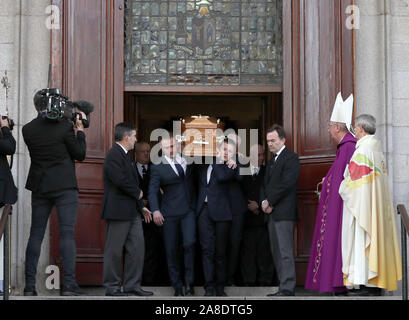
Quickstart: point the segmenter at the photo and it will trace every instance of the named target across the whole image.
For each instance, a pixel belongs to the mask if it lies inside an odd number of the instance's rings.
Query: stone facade
[[[407,141],[409,134],[409,6],[409,0],[357,0],[356,4],[360,10],[360,29],[356,31],[356,97],[357,107],[356,114],[368,113],[373,115],[377,118],[378,130],[377,136],[382,140],[384,150],[387,156],[390,179],[395,205],[402,204],[409,208],[409,145]]]
[[[46,26],[46,16],[45,8],[50,4],[50,0],[0,0],[0,78],[6,69],[11,86],[8,103],[10,114],[16,124],[13,133],[18,145],[12,170],[16,184],[19,190],[18,196],[19,200],[13,209],[11,220],[11,284],[14,294],[22,293],[24,286],[24,268],[25,252],[31,224],[31,193],[24,189],[30,163],[28,151],[24,143],[21,131],[22,126],[34,118],[36,114],[32,101],[35,92],[47,86],[50,49],[50,31]],[[43,244],[38,270],[38,277],[39,291],[43,291],[46,275],[44,271],[48,264],[49,254],[49,242],[47,231]],[[0,114],[4,112],[4,89],[0,87]]]
[[[356,114],[369,113],[375,116],[378,122],[378,136],[381,140],[387,157],[395,205],[402,202],[409,209],[409,144],[407,140],[409,134],[409,0],[355,0],[360,10],[360,29],[356,31]],[[19,189],[19,201],[15,206],[12,218],[11,279],[13,294],[21,294],[24,288],[24,267],[25,251],[31,223],[31,207],[30,202],[31,194],[24,187],[30,164],[28,152],[21,135],[22,126],[36,116],[32,101],[32,97],[37,90],[47,86],[50,45],[50,31],[46,26],[47,15],[45,10],[50,0],[0,0],[0,78],[7,69],[11,88],[9,106],[11,116],[17,124],[13,133],[18,143],[18,148],[14,161],[13,174]],[[44,241],[38,269],[38,290],[44,293],[45,271],[49,256],[49,239],[47,231]],[[0,113],[4,112],[4,93],[0,89]]]

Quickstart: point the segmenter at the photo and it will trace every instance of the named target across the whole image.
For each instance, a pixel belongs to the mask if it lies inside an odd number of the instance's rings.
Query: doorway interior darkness
[[[273,123],[282,123],[282,114],[281,93],[265,94],[210,94],[206,95],[200,94],[177,94],[155,93],[154,95],[147,93],[125,92],[124,115],[124,121],[136,124],[138,128],[138,140],[148,142],[154,145],[156,141],[150,142],[150,136],[152,131],[157,128],[172,129],[172,121],[198,114],[219,118],[225,123],[225,129],[231,128],[235,130],[242,129],[246,129],[246,140],[249,141],[250,129],[258,129],[258,140],[260,144],[264,144],[264,133],[267,126]],[[248,153],[249,146],[247,146]]]
[[[136,124],[138,131],[138,141],[149,142],[152,148],[158,141],[150,141],[151,132],[155,129],[162,128],[172,131],[172,121],[198,114],[219,118],[225,123],[225,129],[246,129],[246,155],[249,155],[250,129],[258,129],[258,143],[265,145],[265,135],[266,127],[274,123],[282,124],[282,104],[281,93],[257,94],[212,94],[172,93],[156,93],[125,92],[124,111],[124,121]],[[197,241],[195,259],[195,285],[204,285],[202,268],[201,251],[199,243]],[[236,274],[236,284],[241,284],[240,267]],[[169,285],[168,281],[161,277],[163,282],[161,285]],[[272,283],[277,284],[277,279],[273,278]]]

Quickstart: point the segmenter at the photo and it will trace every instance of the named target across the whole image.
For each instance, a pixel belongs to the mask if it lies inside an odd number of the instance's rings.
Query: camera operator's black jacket
[[[73,127],[73,123],[66,119],[56,122],[44,119],[40,115],[35,119],[23,126],[22,131],[25,142],[29,149],[31,160],[31,164],[26,185],[27,189],[37,193],[42,193],[74,188],[78,188],[75,172],[75,165],[74,160],[81,161],[85,159],[86,153],[86,148],[85,135],[82,131],[78,131],[76,136]]]
[[[4,206],[4,204],[14,204],[17,200],[17,189],[14,183],[11,171],[7,159],[7,155],[14,155],[16,148],[16,142],[10,131],[9,127],[2,127],[0,133],[0,207]]]

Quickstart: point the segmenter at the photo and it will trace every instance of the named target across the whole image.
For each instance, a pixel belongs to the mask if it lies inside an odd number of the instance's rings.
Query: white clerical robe
[[[385,162],[380,143],[371,134],[360,139],[356,145],[356,150],[347,168],[344,179],[340,186],[339,191],[344,203],[342,234],[342,251],[344,284],[348,286],[355,286],[359,285],[374,286],[388,290],[397,290],[397,283],[402,277],[401,259],[396,226],[396,217],[391,194]]]

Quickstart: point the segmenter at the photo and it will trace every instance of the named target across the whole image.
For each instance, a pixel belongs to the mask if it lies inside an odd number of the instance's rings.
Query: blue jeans
[[[78,189],[66,189],[42,194],[36,193],[32,193],[32,220],[29,240],[26,251],[25,272],[26,283],[25,285],[26,289],[34,289],[36,281],[36,274],[38,262],[41,251],[41,247],[49,216],[54,205],[56,206],[58,218],[60,241],[59,247],[63,262],[64,276],[64,286],[76,285],[75,274],[76,255],[75,234],[75,224],[77,215],[78,203]]]

